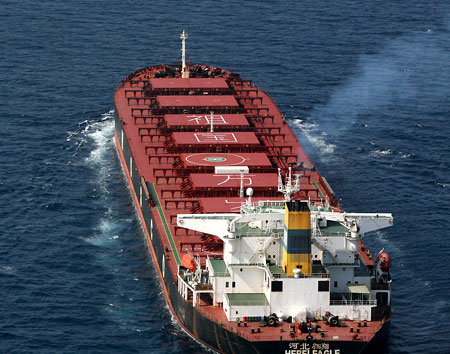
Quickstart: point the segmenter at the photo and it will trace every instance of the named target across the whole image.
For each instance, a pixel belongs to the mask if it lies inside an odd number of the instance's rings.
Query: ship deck
[[[279,168],[286,174],[290,165],[294,169],[293,173],[301,174],[301,191],[292,197],[320,202],[327,198],[331,205],[337,206],[337,201],[292,132],[278,108],[269,96],[235,74],[220,69],[210,70],[210,77],[196,77],[183,79],[176,73],[174,77],[155,78],[155,73],[167,71],[167,66],[145,68],[122,82],[115,95],[115,103],[139,174],[154,190],[158,200],[159,227],[168,228],[168,236],[161,241],[174,255],[175,262],[171,270],[176,273],[176,264],[187,249],[201,255],[203,261],[207,256],[216,257],[221,250],[221,241],[215,237],[181,229],[176,226],[176,215],[182,213],[210,213],[237,212],[244,199],[240,197],[240,174],[215,174],[215,166],[247,166],[250,172],[243,177],[244,188],[252,187],[254,191],[253,201],[282,199],[282,195],[277,192],[277,173]]]
[[[197,307],[204,316],[217,323],[232,332],[236,333],[250,341],[276,341],[281,340],[288,341],[307,340],[307,336],[311,333],[303,333],[297,329],[293,331],[291,329],[292,323],[281,322],[275,327],[265,327],[258,322],[228,322],[222,308],[210,306],[203,303]],[[383,323],[379,321],[370,322],[345,320],[347,321],[341,321],[341,326],[335,327],[327,325],[325,321],[316,321],[319,327],[317,332],[311,332],[312,339],[309,340],[324,341],[334,340],[345,341],[350,341],[354,340],[361,341],[368,341],[382,328]]]

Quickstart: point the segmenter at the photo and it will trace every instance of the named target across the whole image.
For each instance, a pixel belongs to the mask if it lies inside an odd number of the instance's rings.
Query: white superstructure
[[[193,297],[194,306],[200,294],[208,294],[215,305],[222,306],[229,321],[250,317],[261,318],[274,313],[280,318],[292,317],[300,321],[309,318],[320,318],[327,312],[351,320],[371,320],[372,309],[381,303],[390,305],[390,278],[388,273],[381,270],[360,241],[364,234],[393,225],[392,214],[344,213],[323,205],[315,205],[305,201],[261,201],[253,204],[250,199],[242,204],[240,214],[178,214],[177,226],[219,237],[224,243],[223,258],[208,257],[202,268],[199,261],[196,271],[180,267],[179,278],[179,290],[186,299]]]

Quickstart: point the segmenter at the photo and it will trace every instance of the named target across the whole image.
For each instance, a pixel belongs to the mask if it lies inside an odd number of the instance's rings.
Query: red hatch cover
[[[193,127],[197,128],[203,126],[211,126],[211,120],[214,126],[228,125],[235,126],[248,126],[249,124],[247,119],[244,114],[213,114],[212,118],[210,114],[203,115],[201,114],[166,114],[164,118],[169,128],[181,126],[186,127]]]
[[[212,107],[210,108],[219,107],[221,108],[226,107],[238,107],[238,104],[234,96],[230,95],[200,95],[202,96],[194,95],[171,95],[167,96],[157,96],[157,100],[160,107]]]
[[[253,166],[271,166],[270,162],[265,153],[194,153],[193,153],[191,154],[181,154],[181,158],[186,166],[234,166],[239,165],[252,167]]]
[[[206,144],[212,144],[255,145],[260,145],[259,141],[254,133],[250,132],[215,132],[211,133],[187,132],[174,132],[173,135],[176,145],[184,145],[193,144],[197,145]]]
[[[241,206],[247,199],[235,197],[230,198],[198,198],[203,208],[205,213],[239,213]],[[260,201],[274,200],[278,200],[280,201],[284,199],[282,197],[278,198],[265,198],[257,197],[252,199],[252,203],[256,203]]]
[[[241,177],[240,174],[191,174],[190,177],[194,188],[206,188],[211,187],[215,189],[235,187],[240,188]],[[251,173],[243,175],[243,183],[244,187],[260,188],[275,187],[278,185],[278,175],[275,173]]]
[[[229,87],[225,79],[221,78],[153,78],[149,80],[153,89],[198,89],[217,89],[228,89]]]

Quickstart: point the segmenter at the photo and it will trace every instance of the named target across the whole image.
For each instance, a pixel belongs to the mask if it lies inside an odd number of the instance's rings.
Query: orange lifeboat
[[[182,266],[192,271],[194,271],[197,267],[196,261],[192,255],[186,253],[186,254],[183,255],[181,262]]]
[[[382,251],[378,256],[378,261],[380,265],[380,267],[384,272],[388,272],[390,267],[391,267],[391,261],[389,256],[386,252]]]

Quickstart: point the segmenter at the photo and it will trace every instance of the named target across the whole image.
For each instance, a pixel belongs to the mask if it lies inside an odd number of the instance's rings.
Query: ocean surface
[[[172,318],[163,297],[124,178],[113,144],[113,92],[123,78],[138,68],[180,60],[180,31],[188,30],[187,56],[194,62],[235,70],[271,95],[279,105],[319,170],[324,174],[347,211],[394,213],[395,226],[364,238],[374,253],[384,247],[393,259],[392,303],[394,311],[390,333],[389,354],[450,352],[450,1],[226,1],[72,1],[0,0],[0,353],[204,353],[208,352],[184,333]]]

